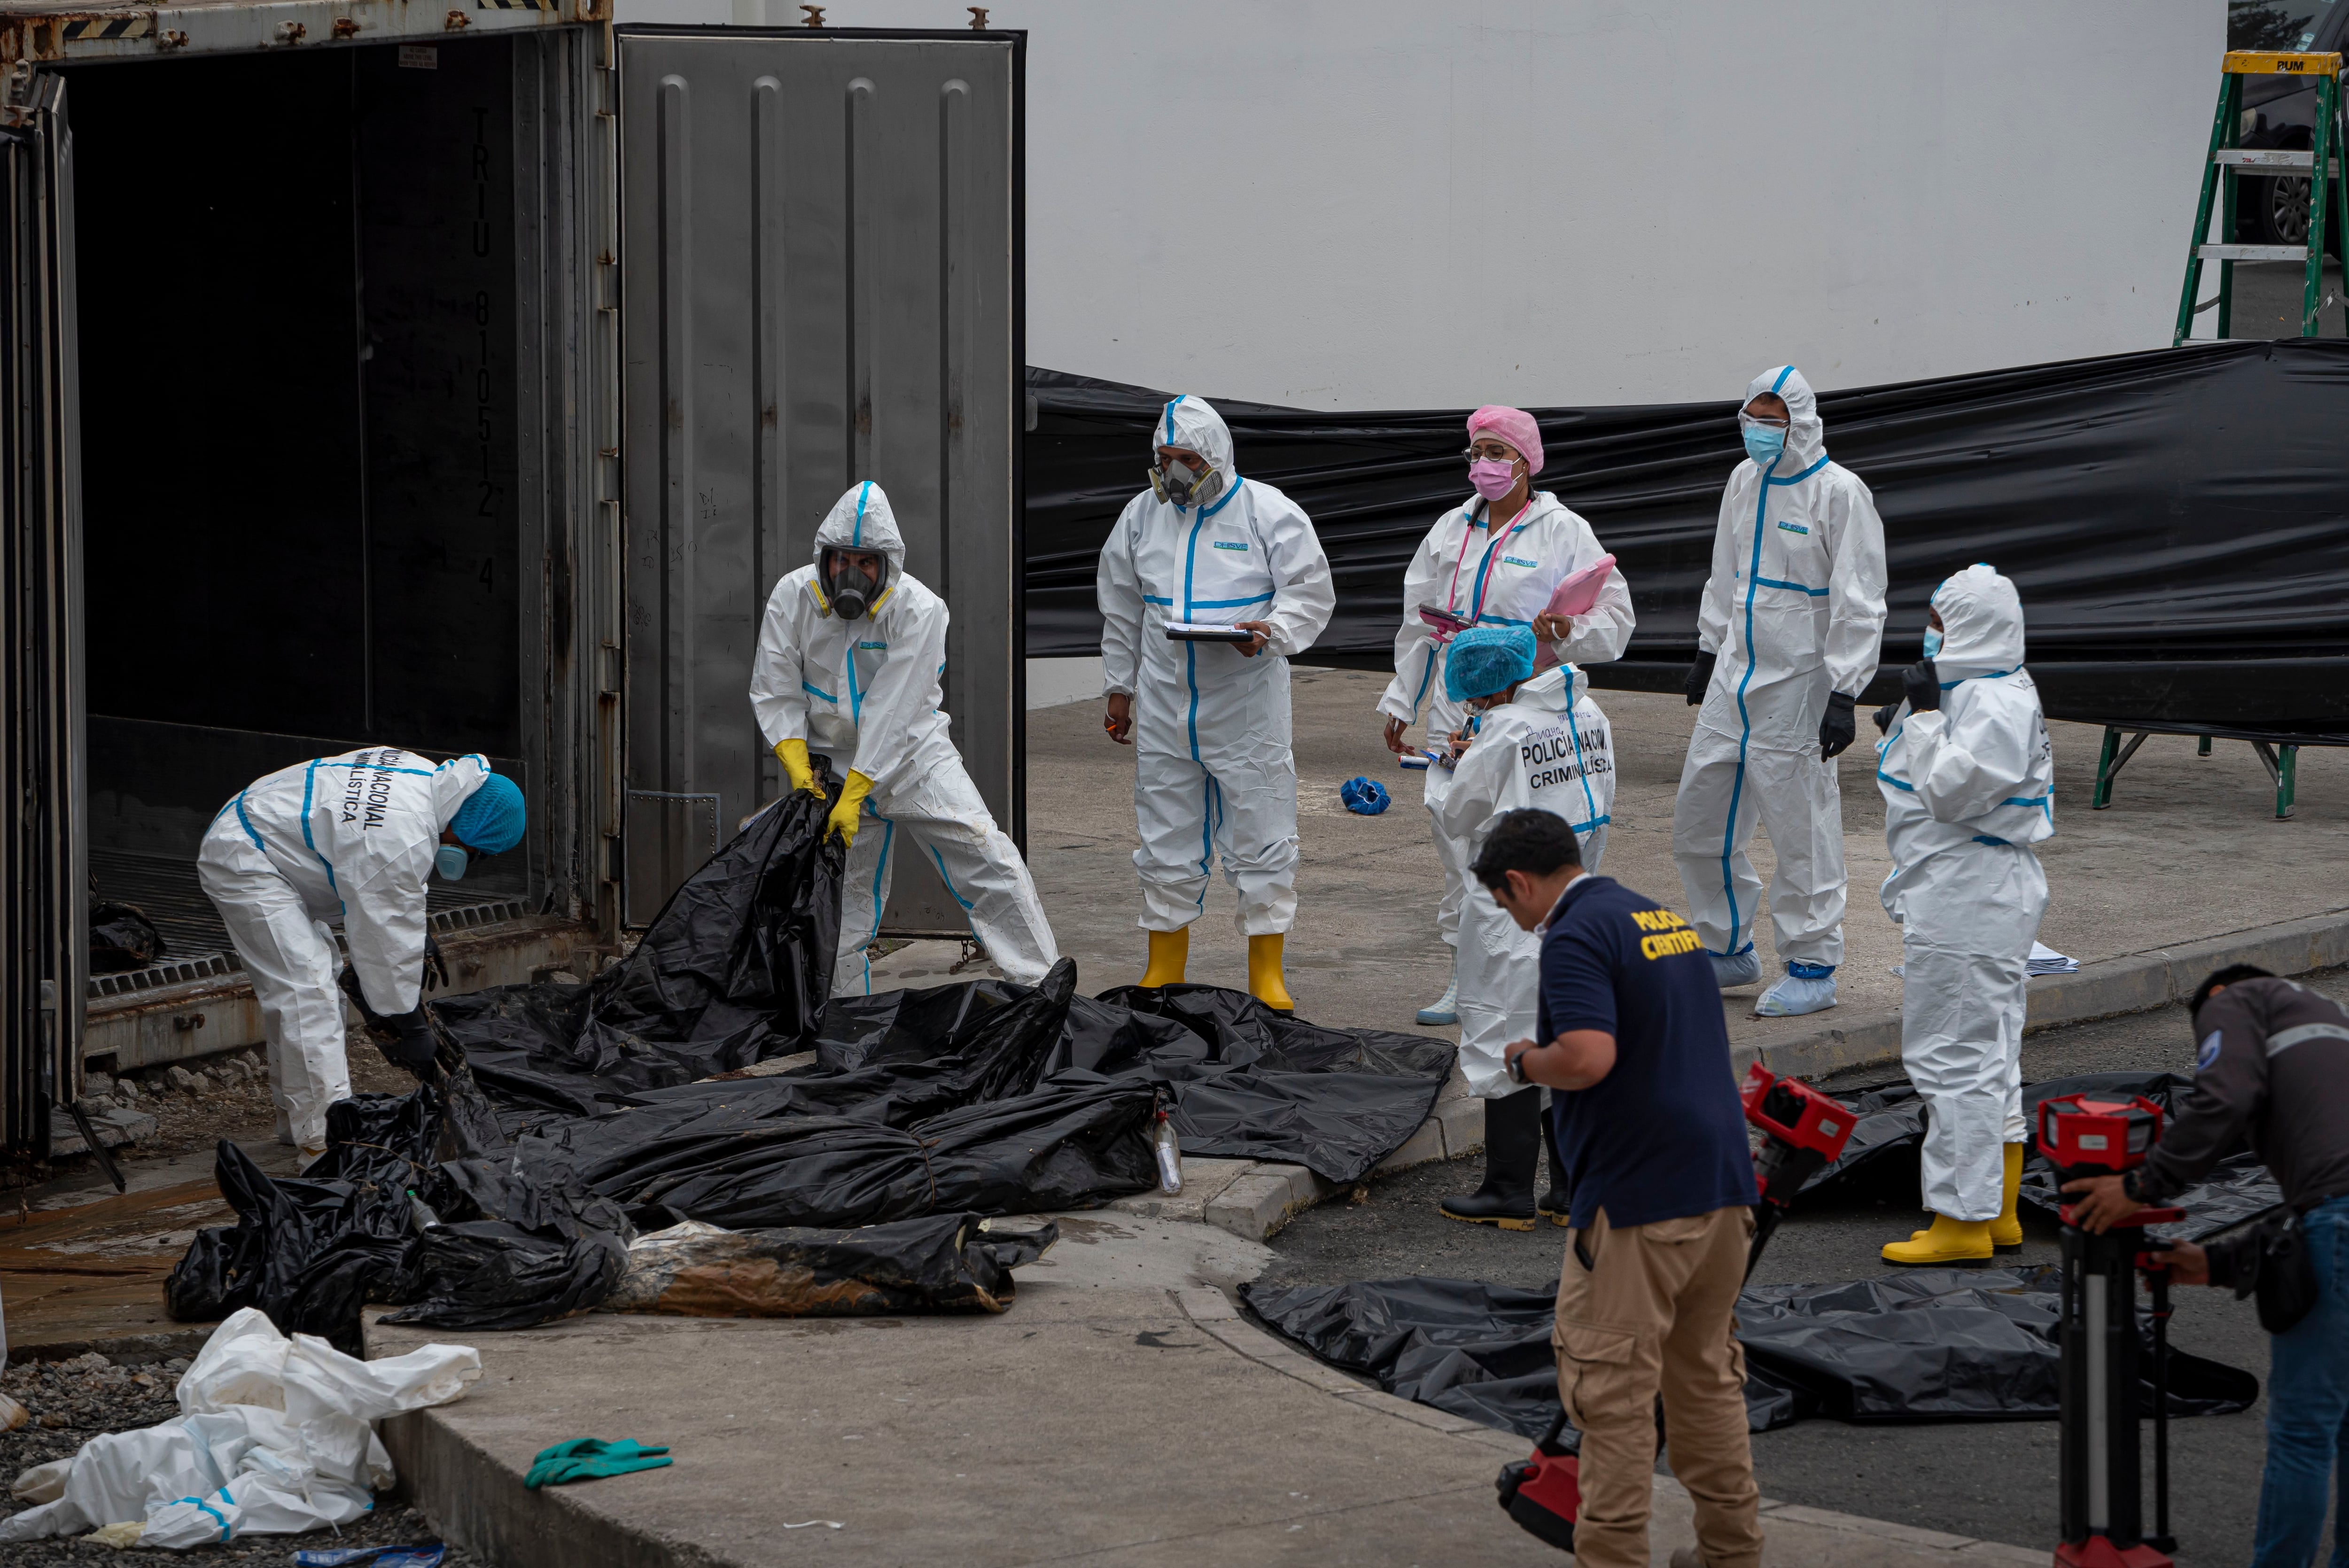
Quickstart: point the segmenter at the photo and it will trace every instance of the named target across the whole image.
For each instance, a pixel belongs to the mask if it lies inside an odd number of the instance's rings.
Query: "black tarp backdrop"
[[[1884,664],[1917,659],[1929,593],[1949,573],[1985,559],[2017,582],[2028,617],[2030,665],[2051,717],[2224,724],[2266,733],[2349,734],[2349,343],[2296,339],[2216,343],[1821,395],[1828,452],[1869,484],[1886,524],[1890,584]],[[1624,661],[1591,670],[1600,686],[1674,687],[1694,651],[1694,622],[1724,482],[1742,455],[1732,401],[1706,404],[1537,410],[1547,463],[1539,482],[1586,518],[1625,570],[1640,620]],[[1382,667],[1400,616],[1402,573],[1440,510],[1464,501],[1464,410],[1323,412],[1210,399],[1232,427],[1240,472],[1282,488],[1311,514],[1332,566],[1339,608],[1312,656]],[[1098,549],[1122,508],[1141,489],[1160,392],[1030,368],[1037,422],[1025,442],[1027,655],[1097,654],[1100,622],[1093,588]]]

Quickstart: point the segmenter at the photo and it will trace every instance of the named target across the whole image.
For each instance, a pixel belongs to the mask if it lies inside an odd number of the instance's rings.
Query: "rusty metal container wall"
[[[777,795],[781,780],[747,700],[750,667],[765,602],[778,578],[810,561],[815,527],[843,490],[868,477],[887,490],[907,542],[907,569],[947,599],[953,615],[943,686],[955,739],[999,823],[1019,833],[1013,487],[1017,367],[1016,49],[1011,38],[620,30],[628,659],[628,921],[642,923],[739,820]],[[963,931],[963,913],[930,867],[911,855],[896,870],[886,930]]]

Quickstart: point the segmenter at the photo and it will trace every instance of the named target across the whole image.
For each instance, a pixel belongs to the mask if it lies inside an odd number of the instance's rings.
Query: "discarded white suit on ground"
[[[998,827],[950,738],[950,719],[940,708],[949,611],[939,596],[905,570],[905,546],[886,494],[866,480],[845,491],[817,531],[812,562],[784,576],[771,593],[755,655],[750,696],[767,745],[802,738],[812,754],[828,756],[840,777],[856,771],[874,780],[845,865],[834,993],[870,994],[869,948],[885,909],[897,859],[909,852],[930,860],[962,910],[975,936],[1007,980],[1034,985],[1058,958],[1058,948],[1027,868],[1011,839]],[[833,613],[821,575],[823,553],[833,549],[876,552],[887,557],[887,582],[869,613],[849,621]]]
[[[55,1499],[0,1521],[0,1542],[80,1534],[107,1524],[144,1521],[139,1545],[181,1549],[223,1542],[249,1534],[295,1533],[354,1522],[373,1507],[373,1494],[396,1480],[392,1463],[370,1423],[400,1413],[454,1401],[481,1373],[480,1356],[471,1347],[431,1344],[400,1357],[363,1362],[311,1336],[283,1336],[260,1310],[245,1307],[219,1326],[175,1390],[182,1416],[150,1428],[94,1437],[72,1457]],[[40,1497],[56,1485],[55,1477],[26,1474],[18,1490]]]
[[[427,933],[427,884],[442,832],[492,772],[485,759],[472,755],[439,764],[398,748],[378,746],[285,768],[250,785],[220,811],[199,847],[198,874],[243,962],[263,1016],[274,1100],[290,1140],[305,1149],[324,1148],[326,1107],[350,1095],[339,978],[343,963],[329,921],[340,916],[350,963],[370,1007],[388,1017],[418,1006]]]
[[[1294,923],[1299,844],[1288,659],[1312,645],[1336,605],[1329,564],[1308,515],[1279,490],[1237,474],[1229,430],[1212,407],[1185,396],[1166,405],[1152,441],[1199,453],[1223,482],[1219,493],[1199,506],[1178,506],[1146,489],[1125,506],[1101,552],[1096,588],[1103,628],[1104,693],[1132,695],[1139,847],[1133,856],[1143,895],[1143,928],[1158,932],[1183,929],[1198,916],[1216,861],[1237,893],[1239,930],[1249,936],[1287,933]],[[1169,621],[1225,624],[1260,620],[1273,628],[1268,645],[1251,658],[1225,644],[1170,641],[1164,629]]]
[[[1588,522],[1548,492],[1536,490],[1523,511],[1506,526],[1491,533],[1482,525],[1492,506],[1477,496],[1445,511],[1423,541],[1406,572],[1401,624],[1394,643],[1393,677],[1377,705],[1381,714],[1411,724],[1424,721],[1425,745],[1434,751],[1466,719],[1468,709],[1447,697],[1444,669],[1449,644],[1418,613],[1422,605],[1433,605],[1480,625],[1531,625],[1564,579],[1589,567],[1606,553]],[[1635,617],[1626,581],[1619,568],[1611,569],[1593,607],[1573,619],[1570,636],[1538,644],[1544,665],[1568,662],[1585,666],[1619,658],[1634,628]],[[1437,915],[1440,934],[1447,944],[1456,944],[1464,901],[1475,896],[1466,865],[1474,851],[1439,829],[1434,837],[1444,882]],[[1454,775],[1437,765],[1423,774],[1423,798],[1433,818]]]
[[[1531,807],[1564,818],[1575,830],[1586,869],[1596,872],[1603,853],[1616,781],[1610,729],[1580,670],[1572,665],[1547,671],[1520,685],[1512,701],[1486,711],[1444,794],[1433,809],[1438,833],[1464,846],[1466,862],[1473,862],[1494,822],[1503,812]],[[1524,930],[1480,887],[1467,897],[1461,913],[1456,957],[1461,1070],[1472,1093],[1487,1099],[1505,1097],[1522,1088],[1508,1080],[1503,1051],[1509,1042],[1536,1037],[1540,938]]]
[[[1984,563],[1946,579],[1930,600],[1944,625],[1935,665],[1942,690],[1939,711],[1910,712],[1906,703],[1878,750],[1878,785],[1886,803],[1887,848],[1894,868],[1881,887],[1883,906],[1903,928],[1902,1055],[1905,1068],[1929,1109],[1921,1164],[1924,1201],[1934,1212],[1967,1222],[1994,1219],[2002,1210],[2002,1145],[2028,1138],[2021,1103],[2020,1045],[2026,1007],[2027,965],[2047,900],[2047,881],[2032,845],[2053,835],[2053,751],[2033,682],[2025,670],[2023,614],[2013,584]]]
[[[1776,862],[1769,899],[1777,956],[1789,963],[1830,969],[1841,961],[1846,885],[1837,766],[1820,756],[1819,732],[1830,691],[1857,696],[1875,672],[1885,609],[1886,569],[1882,526],[1867,485],[1827,457],[1814,395],[1799,373],[1787,366],[1754,378],[1746,397],[1775,392],[1788,407],[1792,423],[1784,449],[1765,470],[1750,459],[1740,463],[1724,490],[1699,619],[1699,648],[1718,655],[1690,743],[1674,809],[1673,849],[1692,923],[1709,951],[1727,957],[1745,949],[1757,917],[1762,886],[1745,851],[1757,818],[1769,835]]]

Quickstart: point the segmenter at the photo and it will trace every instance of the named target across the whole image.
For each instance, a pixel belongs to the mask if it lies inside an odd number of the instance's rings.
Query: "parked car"
[[[2228,47],[2235,50],[2349,51],[2349,0],[2230,0]],[[2243,148],[2310,150],[2316,113],[2317,83],[2304,76],[2245,76],[2240,90],[2239,140]],[[2242,243],[2305,244],[2309,224],[2309,179],[2303,178],[2242,179],[2238,199],[2236,240]],[[2344,239],[2334,222],[2325,236],[2327,253],[2342,254]]]

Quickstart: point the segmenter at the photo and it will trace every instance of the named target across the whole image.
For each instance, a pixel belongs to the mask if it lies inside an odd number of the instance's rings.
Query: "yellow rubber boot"
[[[1994,1248],[2002,1250],[2021,1248],[2024,1236],[2018,1212],[2019,1185],[2026,1147],[2020,1142],[2009,1142],[2002,1146],[2003,1159],[2002,1210],[1998,1219],[1990,1222],[1990,1238]]]
[[[1908,1266],[1964,1266],[1990,1262],[1994,1254],[1990,1236],[1991,1221],[1965,1222],[1937,1214],[1930,1228],[1907,1242],[1889,1243],[1881,1248],[1881,1258],[1888,1264]]]
[[[1283,973],[1284,934],[1273,934],[1248,937],[1249,993],[1257,1000],[1276,1010],[1294,1013],[1294,1003],[1285,986]]]
[[[1148,960],[1145,973],[1139,983],[1143,987],[1153,988],[1184,982],[1186,968],[1188,926],[1168,932],[1148,931]]]

